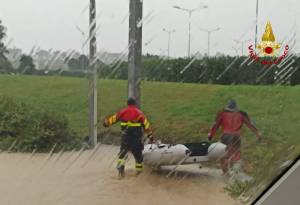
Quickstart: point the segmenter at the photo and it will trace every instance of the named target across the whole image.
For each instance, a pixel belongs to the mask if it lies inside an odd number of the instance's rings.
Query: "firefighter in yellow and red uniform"
[[[150,142],[153,142],[152,131],[150,127],[150,123],[144,114],[136,105],[136,100],[133,98],[129,98],[127,102],[128,106],[115,114],[111,116],[105,118],[103,124],[104,127],[108,127],[118,122],[120,122],[122,133],[122,137],[120,151],[118,156],[119,156],[117,167],[120,176],[124,178],[125,168],[125,159],[126,161],[128,151],[131,151],[135,159],[136,164],[135,167],[138,175],[143,169],[143,156],[142,154],[144,147],[142,140],[143,134],[145,132],[149,138]]]

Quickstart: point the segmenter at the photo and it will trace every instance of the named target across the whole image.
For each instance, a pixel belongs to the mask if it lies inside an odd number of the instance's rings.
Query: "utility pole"
[[[178,9],[183,11],[188,12],[189,18],[189,26],[188,30],[189,28],[188,35],[188,57],[192,56],[190,55],[191,53],[191,21],[192,13],[201,9],[208,8],[208,6],[206,5],[203,6],[199,7],[195,9],[189,9],[183,8],[179,6],[173,6],[173,8]]]
[[[170,46],[171,34],[177,31],[173,30],[175,29],[171,30],[168,30],[164,28],[163,27],[163,31],[167,32],[168,36],[168,58],[170,58]]]
[[[88,71],[89,85],[89,139],[90,145],[95,146],[97,143],[97,70],[95,65],[96,59],[96,5],[95,0],[90,0],[90,4],[89,29],[89,40],[90,44],[89,49],[89,67]]]
[[[134,97],[136,100],[139,107],[141,106],[141,95],[140,86],[141,82],[142,60],[142,28],[143,6],[143,1],[139,0],[130,0],[130,6],[129,4],[130,9],[129,22],[129,43],[128,66],[128,97]]]
[[[212,32],[219,31],[220,30],[219,26],[218,28],[210,30],[202,29],[204,28],[199,28],[200,30],[207,33],[208,35],[207,52],[208,58],[210,55],[210,36]]]
[[[258,14],[259,4],[259,0],[257,0],[256,3],[256,20],[255,35],[255,48],[256,50],[257,43],[257,39],[258,25]]]

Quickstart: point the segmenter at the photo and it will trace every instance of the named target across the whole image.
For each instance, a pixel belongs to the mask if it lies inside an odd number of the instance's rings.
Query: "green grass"
[[[279,138],[290,138],[298,140],[297,136],[299,129],[296,122],[299,122],[300,117],[299,108],[300,97],[298,93],[300,92],[300,87],[245,86],[228,86],[170,83],[144,82],[142,86],[142,108],[149,117],[153,125],[156,129],[156,135],[170,139],[173,138],[184,140],[195,140],[201,138],[205,138],[209,128],[215,117],[216,112],[222,108],[231,97],[237,100],[241,109],[247,111],[255,122],[265,135],[275,140]],[[88,98],[88,84],[87,79],[62,77],[9,76],[5,75],[0,75],[0,93],[15,98],[20,101],[25,102],[29,104],[65,114],[70,121],[72,128],[83,136],[87,134]],[[127,82],[118,80],[100,80],[98,84],[98,100],[99,118],[101,119],[105,116],[112,113],[125,106],[127,87]],[[250,140],[255,138],[245,129],[245,138]],[[99,127],[99,132],[103,132],[103,128]]]
[[[170,142],[187,142],[204,140],[217,112],[223,107],[230,98],[236,99],[241,110],[247,111],[270,144],[256,144],[255,137],[248,129],[244,128],[243,133],[243,155],[246,171],[255,174],[263,171],[269,177],[273,177],[275,172],[271,168],[276,168],[284,161],[296,156],[300,151],[300,129],[299,125],[300,119],[300,87],[260,86],[231,86],[209,85],[174,83],[142,82],[142,109],[147,114],[155,129],[155,136]],[[79,78],[57,77],[11,76],[0,74],[0,93],[24,102],[53,111],[65,114],[69,120],[72,128],[82,136],[87,136],[88,118],[88,84],[87,79]],[[119,80],[100,80],[98,86],[99,94],[98,98],[99,102],[98,106],[100,119],[117,111],[126,104],[127,82]],[[115,133],[118,129],[118,125],[109,130]],[[106,131],[99,125],[99,133]],[[267,171],[261,168],[270,167]]]

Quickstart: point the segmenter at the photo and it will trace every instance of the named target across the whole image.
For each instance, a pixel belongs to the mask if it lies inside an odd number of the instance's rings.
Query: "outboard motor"
[[[209,142],[201,142],[199,143],[190,143],[184,144],[191,152],[190,156],[187,158],[183,164],[192,164],[199,163],[207,161],[215,161],[222,158],[224,155],[226,151],[226,145],[223,144],[219,142],[210,144]]]

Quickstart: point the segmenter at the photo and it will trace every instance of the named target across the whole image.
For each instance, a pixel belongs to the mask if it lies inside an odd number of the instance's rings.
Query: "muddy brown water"
[[[35,154],[35,155],[19,153],[0,153],[0,205],[7,205],[97,205],[101,204],[106,205],[152,205],[156,204],[169,205],[197,204],[214,205],[234,205],[239,204],[234,200],[223,189],[225,185],[224,180],[221,176],[220,170],[206,169],[207,168],[200,169],[195,165],[184,166],[180,167],[176,173],[170,177],[166,177],[171,168],[163,168],[163,170],[154,172],[147,168],[139,177],[134,176],[134,163],[131,158],[127,164],[126,177],[119,181],[115,168],[115,158],[118,151],[118,147],[101,145],[98,151],[92,156],[93,152],[89,150],[82,153],[76,152],[66,152],[61,155],[55,154],[50,157],[49,154]]]

